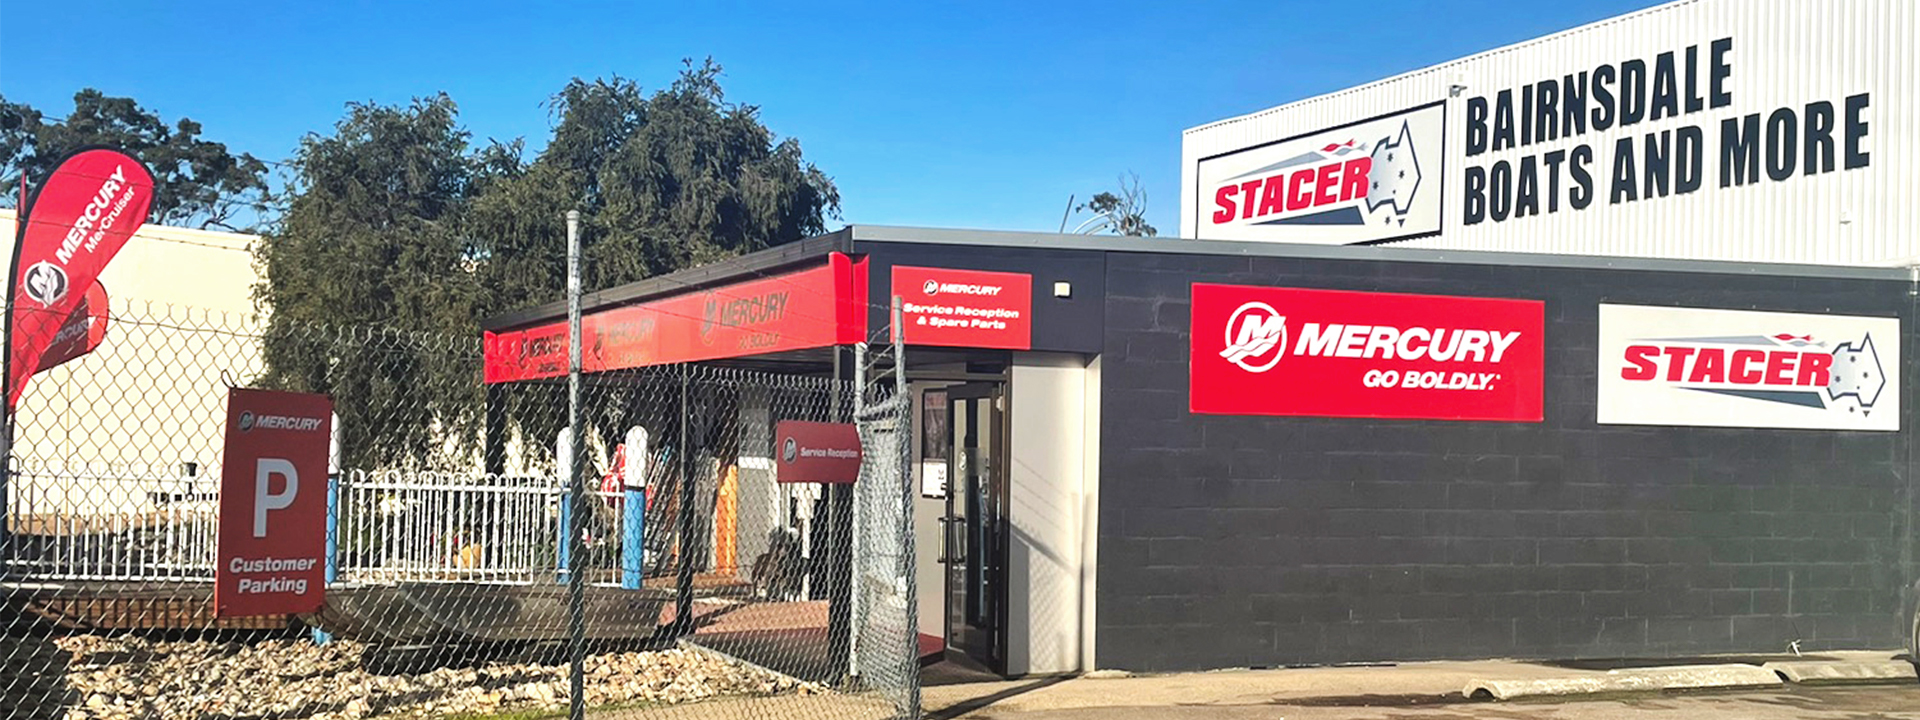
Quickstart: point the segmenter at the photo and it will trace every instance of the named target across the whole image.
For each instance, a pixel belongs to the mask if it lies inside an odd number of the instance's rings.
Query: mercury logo
[[[798,446],[795,438],[789,437],[784,441],[782,452],[783,459],[787,462],[792,462],[796,460],[798,456]]]
[[[29,298],[49,308],[60,301],[67,295],[70,283],[64,270],[51,262],[41,261],[29,267],[23,277],[24,291]]]
[[[997,296],[1004,290],[1004,286],[960,283],[942,283],[932,280],[928,280],[923,287],[923,292],[929,296],[944,293],[983,296]]]
[[[243,412],[238,421],[239,429],[244,433],[256,428],[268,430],[313,431],[320,428],[322,420],[317,418],[277,415],[264,415],[256,417],[253,412]]]
[[[1284,355],[1287,342],[1286,318],[1265,302],[1251,301],[1238,307],[1227,321],[1225,328],[1225,349],[1220,352],[1220,356],[1249,372],[1262,373],[1272,369]]]

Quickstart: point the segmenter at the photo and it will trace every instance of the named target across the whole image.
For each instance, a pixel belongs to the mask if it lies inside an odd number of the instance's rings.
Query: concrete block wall
[[[1102,668],[1157,670],[1476,657],[1583,658],[1781,652],[1797,639],[1803,649],[1898,647],[1899,586],[1913,579],[1912,401],[1901,433],[1609,426],[1595,424],[1596,306],[1608,302],[1901,317],[1912,338],[1912,301],[1907,283],[1814,277],[1109,252],[1102,394],[1096,664]],[[1539,299],[1547,302],[1545,423],[1530,424],[1192,415],[1188,411],[1189,288],[1195,282]],[[1903,393],[1915,387],[1915,373],[1903,369]]]

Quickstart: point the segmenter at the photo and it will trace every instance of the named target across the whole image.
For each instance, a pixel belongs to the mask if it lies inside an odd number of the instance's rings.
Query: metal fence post
[[[584,575],[581,563],[586,550],[584,540],[585,511],[584,464],[582,443],[581,404],[582,341],[581,334],[581,252],[579,236],[579,211],[571,210],[566,213],[567,238],[568,374],[568,439],[571,461],[567,469],[569,518],[568,527],[568,613],[570,700],[569,717],[573,720],[581,720],[585,714],[584,679],[585,632],[584,603]]]
[[[324,566],[324,583],[330,587],[337,581],[338,573],[339,525],[340,515],[340,488],[342,477],[336,468],[328,476]],[[311,629],[312,640],[317,644],[328,644],[332,639],[332,635],[319,627],[315,627]]]
[[[696,430],[692,427],[696,413],[689,402],[690,366],[684,363],[681,367],[680,419],[680,478],[677,496],[679,513],[677,552],[677,569],[675,613],[671,629],[672,634],[678,636],[692,633],[694,626],[692,602],[694,578],[693,557],[694,510],[693,506],[696,466],[692,449]]]
[[[906,374],[907,366],[904,354],[902,297],[895,295],[891,298],[890,319],[896,397],[901,398],[904,416],[900,421],[900,441],[898,448],[900,468],[901,512],[900,555],[898,570],[904,590],[905,625],[910,642],[912,659],[909,666],[906,718],[919,718],[922,710],[921,687],[918,674],[919,658],[917,595],[917,584],[915,576],[915,559],[916,547],[913,523],[913,503],[916,496],[914,471],[912,462],[915,418]]]

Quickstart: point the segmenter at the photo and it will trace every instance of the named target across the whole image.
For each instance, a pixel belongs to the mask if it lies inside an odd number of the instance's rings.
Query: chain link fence
[[[92,353],[35,376],[13,417],[0,548],[0,718],[203,718],[560,717],[570,703],[568,582],[577,571],[584,587],[582,696],[591,716],[647,718],[889,718],[918,716],[918,678],[906,457],[910,426],[894,350],[846,352],[849,379],[819,362],[784,369],[675,364],[585,376],[580,433],[584,497],[572,498],[566,476],[566,378],[483,385],[480,341],[367,328],[322,328],[134,304],[115,308],[106,340]],[[325,392],[334,400],[336,442],[329,482],[326,604],[313,615],[215,618],[213,611],[226,396],[231,385]],[[839,485],[782,483],[776,429],[785,421],[856,423],[864,453],[858,482]],[[581,513],[581,543],[568,542],[574,512]]]

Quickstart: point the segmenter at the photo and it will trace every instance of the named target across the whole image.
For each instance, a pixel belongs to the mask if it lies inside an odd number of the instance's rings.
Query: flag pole
[[[19,197],[15,213],[16,229],[13,246],[9,254],[8,275],[5,284],[5,306],[4,318],[0,318],[0,556],[7,556],[11,541],[10,523],[5,521],[10,512],[7,501],[12,475],[11,459],[14,441],[14,417],[12,399],[14,308],[19,260],[27,226],[28,196],[28,183],[24,170],[19,179]],[[0,563],[0,579],[7,576],[7,564]]]

